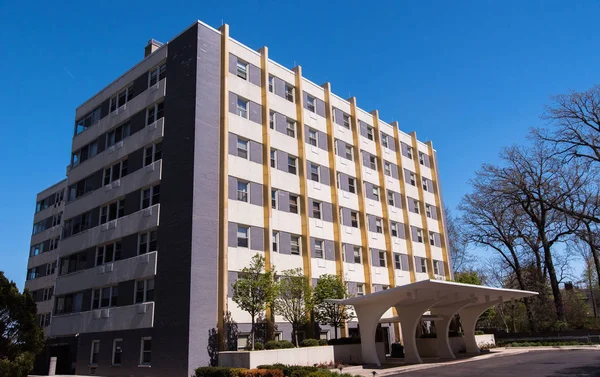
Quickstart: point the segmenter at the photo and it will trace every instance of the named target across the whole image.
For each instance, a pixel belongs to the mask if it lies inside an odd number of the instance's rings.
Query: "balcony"
[[[164,118],[161,118],[139,131],[100,153],[94,157],[87,160],[74,167],[71,167],[68,173],[68,179],[69,183],[74,183],[84,178],[93,172],[100,170],[114,162],[143,147],[164,136]]]
[[[55,316],[54,315],[50,329],[50,336],[63,336],[82,333],[102,332],[113,331],[128,330],[153,327],[154,313],[154,302],[149,302],[127,306],[106,308],[84,312]]]
[[[98,287],[115,284],[129,280],[140,279],[154,276],[156,274],[157,252],[152,252],[134,257],[99,266],[67,275],[58,277],[55,284],[55,295],[62,295],[85,288]]]
[[[160,203],[151,207],[136,212],[131,214],[87,230],[62,240],[62,244],[60,250],[60,256],[67,255],[75,251],[83,250],[97,245],[105,243],[133,234],[159,226],[159,221]]]
[[[129,193],[141,188],[148,186],[156,182],[160,181],[162,174],[162,159],[150,165],[141,168],[129,174],[124,177],[85,195],[71,202],[65,207],[64,218],[69,218],[93,208],[97,207],[116,199],[124,196]]]
[[[33,222],[36,223],[43,220],[48,217],[52,216],[58,213],[63,210],[65,202],[64,200],[59,203],[57,203],[46,208],[34,214],[34,218]]]
[[[62,227],[59,225],[57,225],[36,234],[31,236],[31,245],[34,245],[55,237],[57,237],[61,235],[61,231]]]
[[[145,109],[166,95],[166,78],[154,85],[150,87],[127,103],[103,118],[96,124],[92,127],[75,136],[72,145],[72,151],[75,151],[96,139],[111,128],[119,124],[138,112]]]

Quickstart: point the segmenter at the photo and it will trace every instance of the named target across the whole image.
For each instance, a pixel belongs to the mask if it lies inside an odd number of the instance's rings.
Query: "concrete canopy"
[[[456,358],[449,345],[448,332],[450,322],[455,314],[460,314],[467,353],[479,353],[480,351],[475,340],[475,326],[480,315],[487,309],[496,304],[535,295],[536,292],[497,288],[436,280],[424,280],[365,295],[342,300],[327,300],[342,305],[350,305],[354,307],[360,328],[362,355],[365,363],[381,365],[376,352],[375,341],[376,326],[381,322],[400,322],[404,345],[405,361],[412,363],[421,363],[422,360],[418,352],[415,337],[417,325],[426,311],[430,311],[433,319],[436,323],[437,334],[436,347],[438,358]],[[398,317],[388,318],[380,321],[381,317],[391,307],[395,307]]]

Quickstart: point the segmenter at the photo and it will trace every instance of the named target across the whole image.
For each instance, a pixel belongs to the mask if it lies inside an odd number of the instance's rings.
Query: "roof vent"
[[[153,39],[152,39],[148,41],[148,43],[145,48],[145,57],[147,57],[163,45],[163,44]]]

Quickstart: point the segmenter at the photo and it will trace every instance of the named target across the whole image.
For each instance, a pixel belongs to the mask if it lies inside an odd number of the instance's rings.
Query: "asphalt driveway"
[[[600,350],[581,349],[579,350],[559,350],[533,351],[519,354],[497,357],[476,361],[445,365],[433,368],[402,373],[397,376],[455,377],[470,376],[501,377],[507,376],[556,377],[566,376],[587,377],[600,377]]]

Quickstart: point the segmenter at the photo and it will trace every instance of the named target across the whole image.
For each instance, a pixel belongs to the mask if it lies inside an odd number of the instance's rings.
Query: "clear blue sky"
[[[439,155],[444,197],[449,207],[455,207],[468,188],[467,182],[482,162],[495,162],[501,147],[522,141],[529,127],[540,124],[539,116],[550,95],[587,88],[599,82],[600,36],[597,27],[600,4],[594,1],[324,1],[309,2],[269,1],[86,1],[0,1],[0,70],[3,76],[0,89],[1,126],[0,147],[4,161],[1,178],[0,268],[22,288],[25,276],[36,193],[63,178],[68,163],[75,108],[142,58],[144,45],[151,37],[165,43],[197,19],[217,27],[223,22],[230,24],[232,37],[255,49],[267,44],[271,58],[287,66],[302,65],[304,76],[318,84],[330,81],[334,92],[343,97],[356,96],[359,106],[367,110],[378,109],[384,121],[398,120],[404,132],[416,131],[420,140],[432,140]]]

